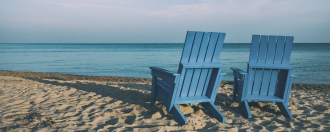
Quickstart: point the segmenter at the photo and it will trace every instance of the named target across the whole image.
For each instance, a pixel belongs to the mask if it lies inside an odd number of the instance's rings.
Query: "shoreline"
[[[53,79],[68,80],[66,81],[73,80],[81,80],[100,81],[121,82],[138,83],[136,82],[145,83],[150,83],[153,81],[149,78],[134,78],[126,77],[106,76],[92,76],[80,75],[60,74],[53,73],[35,72],[15,71],[6,71],[0,70],[0,76],[8,76],[26,78],[47,79]],[[292,87],[292,90],[315,90],[320,92],[329,91],[330,91],[330,85],[328,84],[306,84],[294,83]],[[233,85],[233,81],[222,81],[221,84],[222,85],[226,84]]]

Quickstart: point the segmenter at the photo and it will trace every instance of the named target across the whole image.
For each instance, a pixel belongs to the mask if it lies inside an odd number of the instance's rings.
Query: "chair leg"
[[[156,97],[157,83],[157,77],[152,77],[152,82],[151,97],[151,105],[155,105]]]
[[[247,101],[243,101],[239,104],[240,106],[238,107],[243,108],[244,116],[247,118],[252,118],[252,115],[250,111],[249,106]]]
[[[233,94],[233,103],[236,103],[236,99],[237,87],[238,87],[237,83],[237,79],[235,76],[234,81]]]
[[[275,102],[273,100],[272,104],[275,105]]]
[[[173,116],[176,121],[181,125],[186,125],[188,123],[185,117],[177,105],[175,104],[171,110],[170,112]]]
[[[286,105],[282,102],[276,102],[276,103],[280,110],[283,115],[287,118],[293,118],[293,117],[290,111],[287,106],[288,105]]]
[[[209,102],[204,102],[206,103],[201,103],[201,104],[204,108],[205,109],[209,112],[208,113],[214,117],[220,122],[225,123],[225,117],[218,109],[215,105]]]

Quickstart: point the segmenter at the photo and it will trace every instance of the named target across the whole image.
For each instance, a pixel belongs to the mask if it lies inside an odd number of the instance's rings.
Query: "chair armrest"
[[[155,77],[162,78],[163,80],[167,80],[176,82],[180,77],[180,74],[175,72],[170,71],[163,69],[155,67],[149,67],[151,70],[151,75]]]
[[[251,68],[257,68],[272,69],[292,69],[292,66],[288,64],[264,64],[252,63],[248,63],[250,69]]]
[[[245,78],[243,77],[247,75],[247,73],[237,68],[232,68],[234,67],[230,68],[234,71],[233,72],[234,77],[239,78],[241,80],[243,80]]]
[[[207,62],[209,63],[203,62],[183,62],[185,63],[180,63],[180,66],[181,64],[183,68],[221,68],[222,66],[222,64],[218,62]]]

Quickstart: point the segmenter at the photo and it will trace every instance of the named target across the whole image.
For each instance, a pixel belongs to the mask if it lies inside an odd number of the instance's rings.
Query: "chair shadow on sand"
[[[150,84],[121,83],[115,84],[119,86],[119,87],[108,86],[112,83],[108,83],[105,85],[101,84],[97,84],[93,82],[83,82],[83,83],[78,80],[74,83],[60,82],[58,81],[69,81],[67,80],[62,80],[58,79],[54,80],[47,80],[32,78],[24,78],[26,79],[46,84],[49,84],[57,86],[65,86],[69,88],[66,90],[73,88],[87,92],[93,92],[103,97],[107,97],[114,98],[106,104],[99,106],[99,108],[104,110],[103,112],[113,111],[109,109],[104,111],[105,105],[117,102],[118,101],[122,101],[119,107],[122,108],[122,112],[126,114],[132,112],[134,108],[126,109],[126,107],[132,104],[141,106],[146,109],[138,115],[140,119],[137,120],[137,115],[129,116],[128,115],[124,123],[130,125],[137,121],[144,119],[151,119],[153,115],[159,112],[161,116],[160,118],[167,119],[165,120],[173,120],[172,115],[166,114],[166,110],[159,107],[163,103],[158,102],[156,106],[150,104],[151,93],[150,95],[151,88]],[[221,107],[223,110],[223,112],[229,111],[234,113],[234,117],[238,117],[242,116],[242,111],[236,107],[231,107],[232,101],[232,97],[229,96],[223,93],[218,93],[214,104]],[[124,127],[129,131],[135,128],[154,128],[156,127],[170,125],[169,121],[163,125],[158,125],[154,123],[150,123],[150,125],[134,126],[132,127],[128,126]],[[281,113],[274,110],[269,108],[267,105],[262,107],[256,102],[249,102],[250,106],[256,107],[261,109],[264,111],[276,114],[276,115]],[[106,126],[111,125],[117,125],[119,118],[112,118],[104,123],[97,126],[94,130],[102,129]],[[60,120],[63,120],[72,117],[77,117],[82,116],[82,111],[87,108],[94,105],[96,103],[92,103],[87,105],[82,106],[80,111],[74,115],[65,117]],[[192,106],[194,112],[201,110],[208,116],[210,116],[207,111],[196,105]],[[217,124],[208,121],[205,127],[211,127]],[[111,131],[120,127],[107,127],[107,129]],[[131,90],[126,90],[119,88],[121,87],[128,88]],[[134,87],[144,88],[141,93],[141,89],[135,89]],[[91,116],[90,120],[93,120],[92,113],[87,116]],[[84,121],[82,124],[76,124],[79,126],[85,125]],[[192,114],[191,113],[184,115],[188,117]],[[239,125],[233,121],[232,125]],[[225,86],[224,85],[220,85],[220,89]],[[181,126],[179,123],[174,126]],[[187,107],[190,105],[183,105],[182,106]],[[77,100],[78,102],[83,101],[81,100]]]

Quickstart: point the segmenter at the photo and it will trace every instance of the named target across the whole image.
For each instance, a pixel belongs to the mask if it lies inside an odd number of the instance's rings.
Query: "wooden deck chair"
[[[249,108],[248,101],[256,101],[271,102],[276,103],[280,110],[283,115],[288,118],[292,118],[293,117],[287,105],[289,100],[291,88],[292,85],[296,76],[291,74],[292,67],[289,63],[293,41],[294,37],[288,36],[277,36],[253,35],[252,38],[250,54],[249,61],[247,69],[249,71],[245,72],[236,68],[232,68],[234,77],[234,82],[233,97],[234,103],[236,100],[236,93],[238,96],[239,104],[240,108],[243,108],[244,114],[247,118],[251,118],[252,116]]]
[[[218,62],[219,57],[223,44],[225,36],[225,33],[209,32],[200,32],[188,31],[187,33],[182,55],[177,73],[154,67],[150,67],[152,78],[151,104],[155,105],[156,95],[166,107],[167,112],[172,114],[174,118],[179,124],[183,125],[188,123],[185,117],[177,106],[179,104],[187,104],[199,103],[214,117],[221,122],[225,123],[225,118],[221,112],[217,108],[214,103],[220,83],[225,73],[221,73],[222,64]]]

